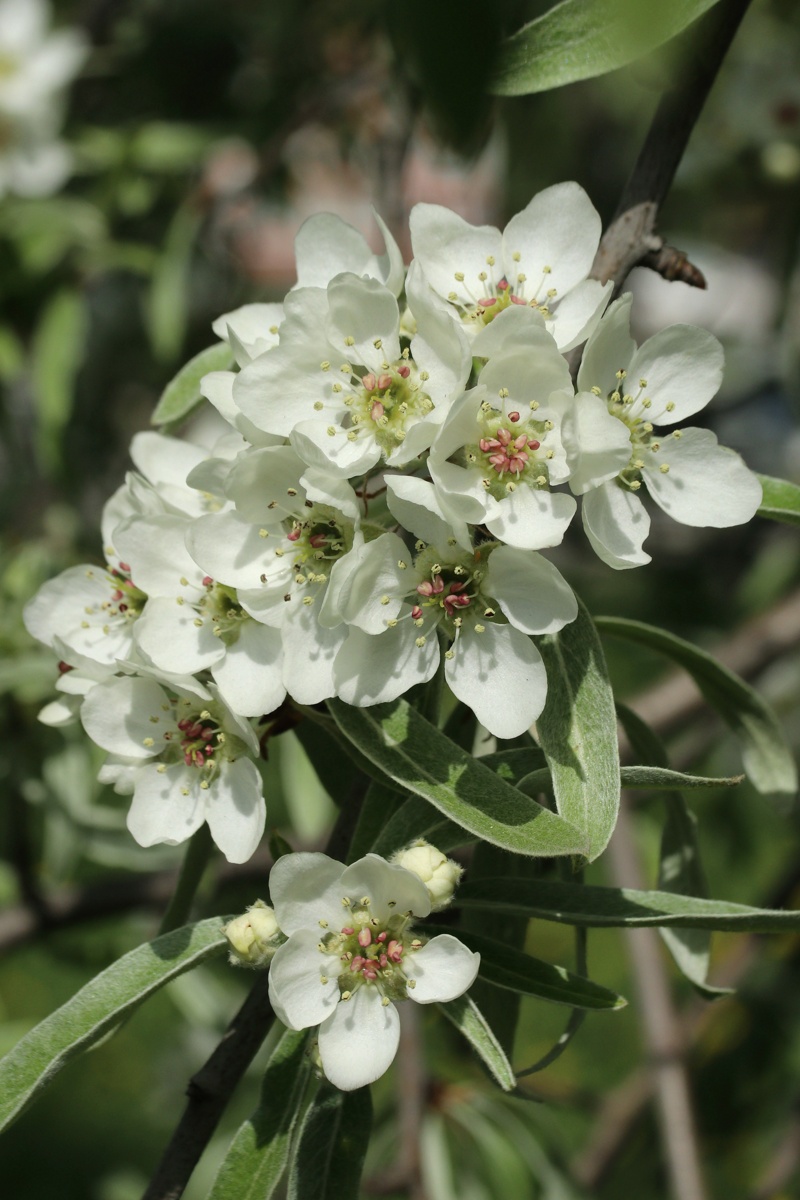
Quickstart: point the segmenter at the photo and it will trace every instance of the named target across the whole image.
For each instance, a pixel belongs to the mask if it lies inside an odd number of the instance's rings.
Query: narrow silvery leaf
[[[743,932],[775,933],[800,931],[800,911],[762,909],[732,902],[702,899],[660,891],[646,891],[508,878],[495,878],[464,882],[458,890],[458,907],[478,907],[497,912],[512,913],[568,924],[596,927],[676,926],[683,928]]]
[[[690,673],[705,698],[735,733],[740,744],[745,771],[757,789],[764,794],[795,794],[798,786],[796,766],[778,720],[771,708],[755,690],[705,652],[686,641],[668,632],[637,621],[618,618],[597,618],[596,625],[602,632],[636,642],[667,656]]]
[[[283,1175],[289,1159],[291,1137],[305,1089],[309,1069],[305,1048],[307,1032],[286,1029],[273,1052],[263,1079],[259,1106],[237,1132],[217,1175],[207,1200],[270,1200]]]
[[[500,46],[489,91],[501,95],[523,95],[542,91],[607,73],[636,60],[675,36],[712,6],[717,0],[675,0],[663,5],[642,4],[640,0],[563,0],[527,25]]]
[[[705,874],[701,866],[695,819],[680,791],[670,790],[664,796],[666,814],[661,843],[658,882],[661,890],[705,898],[709,896]],[[678,967],[702,995],[710,1000],[731,990],[713,987],[706,982],[710,963],[711,934],[705,930],[664,928],[658,931]],[[668,761],[666,749],[656,734],[634,712],[623,705],[618,705],[620,721],[636,755],[665,767]]]
[[[294,1151],[288,1182],[288,1200],[358,1200],[360,1193],[360,1180],[372,1122],[371,1090],[367,1087],[344,1093],[328,1085],[323,1085],[305,1114]]]
[[[347,856],[347,862],[352,863],[372,850],[382,831],[398,808],[403,806],[403,796],[399,791],[373,780],[369,785],[362,804]],[[412,833],[408,840],[412,837],[421,835]],[[403,844],[401,841],[394,849]],[[441,820],[437,812],[436,819]]]
[[[593,861],[605,848],[615,825],[619,806],[620,780],[616,716],[612,691],[600,642],[591,617],[581,603],[577,619],[558,633],[541,638],[538,642],[548,673],[548,695],[545,707],[537,723],[537,733],[551,773],[556,804],[560,814],[585,836],[588,860]]]
[[[29,1032],[0,1063],[0,1129],[11,1122],[52,1079],[66,1062],[94,1045],[136,1007],[169,981],[223,951],[227,944],[222,929],[225,918],[215,917],[171,932],[126,954],[83,987],[73,998]]]
[[[336,700],[329,701],[329,708],[343,734],[390,779],[403,788],[423,798],[464,829],[493,844],[533,857],[588,853],[588,837],[569,822],[508,785],[478,759],[474,759],[423,718],[402,699],[389,703],[359,710]]]
[[[763,492],[763,501],[758,510],[758,515],[776,521],[800,526],[800,485],[777,478],[759,474],[757,477],[762,486]]]
[[[151,423],[155,425],[173,424],[186,418],[203,400],[200,388],[200,384],[203,377],[213,371],[228,370],[234,365],[233,354],[229,345],[224,341],[211,346],[200,352],[187,362],[165,388],[151,417]]]
[[[490,938],[459,927],[457,936],[467,947],[481,955],[479,977],[500,988],[570,1006],[590,1010],[614,1010],[625,1006],[626,1002],[623,997],[582,976],[524,953]],[[425,924],[425,929],[432,933],[449,932],[451,928]]]
[[[440,1004],[439,1009],[464,1036],[481,1059],[503,1091],[512,1091],[516,1086],[516,1078],[509,1062],[495,1035],[478,1008],[468,995],[463,995],[455,1000]]]

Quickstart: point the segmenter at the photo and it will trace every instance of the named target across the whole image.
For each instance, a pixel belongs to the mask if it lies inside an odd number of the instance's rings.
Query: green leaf
[[[390,788],[374,780],[370,783],[364,798],[346,860],[351,863],[369,852],[382,837],[382,831],[391,821],[399,808],[404,807],[402,795],[394,788]],[[395,843],[389,853],[399,848],[414,837],[425,836],[411,832],[407,837]],[[441,821],[439,814],[435,813],[437,820]]]
[[[504,1091],[513,1091],[516,1086],[516,1078],[506,1055],[479,1009],[468,995],[463,995],[455,1000],[438,1004],[438,1008],[469,1042],[497,1082]]]
[[[35,1097],[70,1059],[89,1049],[148,997],[168,982],[210,958],[223,952],[227,944],[222,929],[224,918],[216,917],[191,925],[187,925],[141,946],[126,954],[89,982],[69,1001],[28,1033],[0,1063],[0,1129],[10,1123]]]
[[[602,632],[638,643],[665,655],[682,666],[691,674],[704,697],[734,732],[740,742],[744,768],[755,787],[764,794],[795,794],[798,784],[795,763],[777,718],[771,708],[755,690],[705,652],[673,634],[640,622],[618,618],[603,617],[595,619],[597,626]]]
[[[762,485],[763,493],[763,499],[758,511],[758,515],[783,523],[795,525],[800,525],[800,485],[777,478],[760,474],[756,476]]]
[[[624,998],[594,982],[487,937],[459,927],[456,932],[459,939],[470,949],[481,954],[479,977],[496,986],[511,991],[534,996],[556,1003],[584,1009],[597,1010],[620,1009],[628,1003]],[[425,923],[425,932],[434,935],[454,932],[451,927]]]
[[[598,857],[606,846],[616,823],[620,797],[620,775],[615,705],[601,645],[591,617],[580,602],[578,618],[559,633],[538,639],[548,678],[547,703],[536,724],[537,734],[551,774],[558,813],[584,835],[589,862]]]
[[[48,303],[34,335],[32,347],[32,380],[37,419],[36,440],[38,457],[45,468],[51,472],[58,467],[61,459],[60,446],[61,435],[72,413],[76,378],[85,353],[88,324],[88,315],[83,294],[69,289],[61,289]]]
[[[587,838],[561,817],[536,803],[502,780],[479,759],[474,759],[424,719],[402,699],[364,709],[351,707],[336,699],[327,702],[339,728],[368,760],[402,788],[422,797],[455,823],[483,840],[531,857],[587,853]]]
[[[306,1112],[294,1152],[288,1186],[288,1200],[358,1200],[360,1193],[360,1179],[371,1130],[372,1108],[369,1086],[350,1092],[342,1092],[326,1084],[322,1086]]]
[[[673,926],[721,931],[775,933],[800,931],[800,911],[762,909],[732,902],[710,900],[674,894],[664,891],[643,891],[554,882],[545,882],[508,878],[467,881],[459,887],[458,907],[482,907],[492,911],[518,914],[566,924],[605,927]]]
[[[383,857],[388,857],[418,838],[423,838],[443,850],[471,842],[474,838],[457,825],[442,816],[441,812],[420,797],[412,796],[403,802],[379,833],[370,849]]]
[[[263,1078],[259,1107],[238,1130],[216,1177],[208,1200],[269,1200],[279,1183],[289,1160],[291,1135],[297,1119],[309,1072],[309,1065],[305,1050],[308,1030],[296,1031],[286,1029],[273,1052]]]
[[[155,357],[161,362],[168,362],[177,358],[183,343],[187,322],[190,266],[194,245],[202,220],[200,210],[186,205],[177,209],[169,227],[161,256],[154,270],[150,291],[146,299],[145,315],[150,340]]]
[[[711,7],[717,0],[671,0],[667,3],[651,4],[636,0],[564,0],[524,27],[500,46],[489,88],[491,93],[509,96],[536,93],[607,73],[634,61],[674,37]]]
[[[689,775],[666,768],[638,765],[620,767],[620,782],[622,788],[641,790],[665,790],[677,787],[695,790],[713,788],[738,786],[744,779],[744,775],[728,777],[712,777]],[[548,769],[543,768],[534,771],[520,779],[516,786],[529,795],[553,792],[553,783]]]
[[[664,797],[666,817],[661,841],[658,884],[661,890],[705,898],[710,895],[701,862],[695,819],[680,791],[668,791]],[[703,996],[710,999],[729,993],[731,989],[713,987],[707,983],[711,949],[711,934],[705,930],[664,928],[659,931],[677,966]],[[618,705],[619,719],[636,754],[655,763],[666,765],[668,761],[667,751],[660,739],[638,715],[624,705]]]
[[[165,388],[151,417],[151,423],[155,425],[175,425],[185,419],[203,400],[200,390],[200,383],[203,376],[213,371],[230,369],[234,361],[230,346],[225,342],[220,342],[200,352],[187,362]]]

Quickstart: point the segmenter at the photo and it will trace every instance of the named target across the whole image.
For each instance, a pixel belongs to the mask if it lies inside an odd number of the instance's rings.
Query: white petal
[[[576,501],[570,496],[545,490],[538,490],[523,484],[499,503],[485,523],[493,535],[509,545],[525,549],[536,550],[560,544],[576,510]]]
[[[334,477],[328,472],[310,466],[305,472],[300,481],[306,492],[307,497],[314,502],[328,505],[353,521],[357,521],[361,515],[358,500],[352,487],[343,480]]]
[[[287,437],[298,420],[314,418],[317,412],[315,405],[320,403],[335,416],[346,410],[331,392],[331,374],[320,369],[321,361],[337,361],[342,352],[328,343],[324,335],[313,336],[314,325],[303,329],[303,342],[287,320],[282,328],[281,345],[267,354],[260,356],[240,371],[233,383],[233,400],[248,419],[260,430]],[[292,344],[293,337],[298,344]]]
[[[381,446],[364,425],[356,438],[351,439],[348,435],[351,431],[334,422],[314,419],[298,421],[290,432],[292,447],[310,468],[335,474],[345,479],[364,474],[381,459]]]
[[[497,737],[510,739],[527,731],[544,708],[547,686],[546,673],[541,657],[529,637],[510,625],[500,626],[487,622],[484,633],[480,634],[468,629],[459,637],[453,659],[445,661],[445,676],[453,694],[473,710],[481,724]]]
[[[454,292],[464,305],[473,305],[475,297],[483,295],[483,286],[478,276],[487,270],[487,257],[494,257],[497,263],[498,279],[502,252],[502,236],[496,228],[488,226],[474,227],[449,209],[436,205],[422,203],[414,206],[409,219],[413,252],[430,284],[436,292],[445,297]],[[455,278],[456,272],[465,276],[463,282]]]
[[[321,853],[299,852],[282,856],[274,865],[270,873],[269,885],[271,901],[279,926],[285,934],[291,935],[302,929],[314,930],[317,941],[326,926],[320,926],[319,921],[327,921],[330,928],[338,932],[345,924],[345,911],[342,900],[345,895],[339,883],[345,868],[343,864]]]
[[[287,605],[282,629],[284,652],[283,680],[288,693],[301,704],[316,704],[334,695],[334,662],[347,634],[346,626],[327,628],[320,625],[315,610],[322,605],[324,591],[317,590],[315,605],[305,606],[297,592],[293,594],[291,603]]]
[[[617,371],[627,370],[636,350],[636,344],[630,334],[629,329],[632,295],[628,292],[612,304],[587,342],[582,359],[577,379],[578,391],[589,392],[594,387],[598,387],[604,398],[618,387]]]
[[[320,952],[318,945],[322,930],[317,928],[316,932],[304,929],[294,933],[276,952],[270,964],[269,992],[271,1002],[280,1020],[291,1029],[302,1029],[318,1025],[331,1015],[341,1000],[337,973],[342,964],[334,957]]]
[[[551,316],[546,319],[546,327],[554,338],[560,351],[565,354],[586,340],[597,327],[613,289],[613,282],[602,284],[596,280],[588,279],[576,285],[555,308]]]
[[[396,618],[402,606],[404,594],[408,587],[408,566],[411,557],[404,543],[396,534],[386,533],[359,548],[355,555],[357,562],[340,594],[339,605],[342,618],[347,622],[356,625],[365,633],[377,635],[386,631],[388,621]],[[406,564],[405,568],[399,567],[401,562]]]
[[[503,234],[503,258],[507,278],[511,287],[526,299],[535,297],[544,302],[548,290],[555,288],[558,297],[562,297],[589,275],[602,230],[601,219],[585,191],[576,182],[565,182],[548,188],[534,196],[525,209],[511,219]],[[515,281],[520,271],[527,276],[524,288]]]
[[[399,331],[400,316],[396,297],[376,280],[345,273],[333,279],[327,289],[331,320],[339,335],[338,341],[331,338],[344,361],[379,368],[383,360],[391,362],[400,356]],[[382,344],[376,349],[375,342],[378,338]]]
[[[282,529],[265,530],[266,537],[261,535],[261,528],[230,511],[223,513],[206,515],[191,524],[186,531],[186,545],[192,557],[204,572],[213,579],[229,586],[246,589],[261,589],[260,575],[276,564],[274,547],[282,548],[286,544]]]
[[[183,511],[200,512],[200,500],[185,483],[190,471],[207,457],[207,451],[203,448],[179,438],[167,436],[151,431],[143,431],[134,435],[130,447],[130,455],[138,471],[163,494],[166,500]]]
[[[277,446],[248,451],[239,456],[231,470],[227,493],[234,502],[238,513],[244,519],[271,527],[283,519],[294,516],[303,506],[305,495],[298,483],[306,465],[289,446]]]
[[[212,323],[212,329],[217,336],[224,340],[230,340],[228,333],[232,332],[236,339],[247,352],[249,361],[261,354],[276,347],[279,342],[279,328],[284,318],[283,305],[278,303],[249,303],[222,315]]]
[[[614,479],[587,493],[582,500],[582,518],[585,531],[594,550],[606,564],[616,569],[625,569],[650,562],[652,557],[641,548],[650,531],[650,518],[642,502],[636,494],[618,485]]]
[[[464,521],[459,521],[456,529],[442,510],[435,488],[430,482],[410,476],[386,476],[387,504],[391,513],[403,527],[427,543],[446,544],[448,539],[456,534],[461,545],[472,546]]]
[[[564,404],[561,433],[570,470],[569,485],[574,494],[582,494],[612,478],[627,466],[632,452],[629,429],[623,421],[609,413],[605,399],[588,392],[581,392]]]
[[[157,667],[171,674],[195,674],[214,665],[225,656],[225,645],[213,634],[213,621],[208,617],[201,617],[191,605],[177,605],[174,598],[155,597],[148,600],[135,626],[135,642],[140,651]]]
[[[224,761],[205,794],[205,815],[214,841],[229,862],[242,863],[250,859],[258,846],[264,831],[266,811],[260,775],[255,765],[249,758],[241,757],[233,761]]]
[[[403,967],[408,978],[416,981],[414,988],[407,993],[415,1002],[424,1004],[449,1001],[463,994],[472,984],[476,978],[480,962],[480,954],[471,951],[455,937],[448,934],[436,936],[419,950],[410,952],[404,956]]]
[[[329,1081],[341,1090],[349,1091],[368,1085],[384,1074],[393,1061],[399,1044],[400,1028],[397,1010],[393,1004],[383,1005],[380,995],[374,987],[366,985],[358,988],[349,1001],[340,1001],[334,1013],[321,1024],[319,1032],[319,1050],[324,1072]]]
[[[647,380],[640,400],[631,405],[631,416],[645,416],[654,424],[669,425],[692,416],[705,407],[719,389],[723,377],[724,353],[719,341],[707,330],[687,325],[674,325],[659,332],[642,344],[630,363],[629,378],[625,381],[626,391],[635,396],[639,392],[639,378]],[[646,411],[643,402],[646,398],[651,402]]]
[[[552,563],[538,554],[508,546],[501,546],[490,552],[487,573],[484,586],[487,593],[496,599],[502,610],[514,626],[526,633],[555,633],[577,617],[577,602],[572,590]]]
[[[173,727],[170,715],[164,713],[162,707],[167,701],[166,693],[153,679],[123,677],[98,685],[87,694],[81,710],[81,720],[88,735],[98,745],[114,754],[144,760],[160,753],[163,745],[163,732]]]
[[[114,586],[104,568],[87,564],[70,568],[44,584],[24,609],[23,616],[26,628],[38,640],[54,648],[58,639],[67,649],[66,661],[78,666],[75,654],[103,665],[113,665],[117,659],[130,657],[132,642],[133,622],[122,616],[110,618],[102,606],[110,601]]]
[[[239,715],[252,717],[272,713],[283,701],[287,692],[282,680],[283,647],[280,631],[246,619],[241,623],[237,640],[228,646],[224,659],[213,668],[212,674],[226,703]]]
[[[429,915],[431,902],[427,888],[419,877],[402,867],[388,862],[378,855],[368,854],[346,868],[340,879],[343,894],[357,899],[370,897],[370,913],[382,923],[386,922],[392,914],[404,914],[410,912],[419,918]]]
[[[513,305],[500,313],[475,335],[472,345],[473,352],[477,357],[489,358],[506,350],[540,344],[541,333],[551,338],[545,327],[544,319],[538,310],[527,305]]]
[[[352,628],[336,659],[334,670],[335,693],[347,703],[361,707],[394,700],[416,684],[426,682],[433,677],[439,662],[439,648],[435,633],[427,636],[422,647],[415,645],[421,631],[409,620],[402,620],[396,627],[376,636],[363,633],[360,629]]]
[[[508,409],[518,406],[527,410],[532,402],[541,406],[547,403],[552,393],[562,391],[571,394],[572,388],[569,367],[546,330],[537,330],[537,346],[528,348],[511,347],[490,359],[481,373],[481,383],[494,393],[506,388],[509,392]]]
[[[124,561],[131,566],[131,582],[150,596],[168,596],[174,598],[180,595],[191,601],[203,593],[203,572],[194,561],[186,548],[185,537],[189,524],[187,517],[166,515],[134,518],[118,527],[115,534],[115,546]]]
[[[411,354],[419,369],[428,373],[425,389],[437,405],[446,402],[462,390],[469,376],[472,364],[472,353],[469,339],[460,322],[453,319],[451,312],[443,311],[441,303],[419,268],[419,264],[411,262],[406,283],[407,300],[416,321],[417,330],[411,342]]]
[[[201,393],[214,407],[226,421],[254,446],[262,446],[279,444],[280,439],[275,435],[264,433],[245,416],[236,404],[233,397],[233,386],[236,376],[232,371],[215,371],[203,376],[200,382]]]
[[[652,498],[672,518],[689,526],[724,528],[747,522],[754,516],[763,498],[761,485],[739,455],[731,449],[720,446],[713,432],[696,427],[680,431],[680,438],[668,435],[662,442],[658,453],[647,452],[642,473]],[[667,465],[670,470],[662,473],[662,467]]]
[[[301,227],[295,239],[295,252],[299,287],[315,286],[324,288],[338,273],[347,272],[370,276],[382,283],[396,296],[402,288],[403,272],[402,256],[393,237],[376,212],[375,217],[384,238],[385,254],[379,257],[373,254],[365,239],[359,232],[333,213],[320,213],[308,218]]]
[[[135,777],[133,798],[127,818],[127,827],[134,838],[140,845],[148,847],[158,843],[177,845],[189,838],[203,824],[205,817],[205,797],[199,786],[200,779],[197,770],[181,764],[173,764],[160,773],[156,764],[146,764],[138,770]]]

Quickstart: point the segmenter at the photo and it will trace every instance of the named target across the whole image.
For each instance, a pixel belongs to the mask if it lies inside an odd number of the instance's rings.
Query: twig
[[[657,932],[649,929],[630,929],[625,931],[636,988],[639,995],[642,1031],[655,1093],[662,1141],[673,1197],[677,1200],[707,1200],[684,1057],[685,1047],[682,1028],[674,1007]],[[629,812],[623,803],[608,851],[611,871],[616,886],[641,889],[644,885]]]
[[[262,1043],[273,1015],[268,996],[268,976],[266,972],[259,976],[249,994],[209,1059],[191,1079],[187,1089],[188,1104],[152,1180],[143,1196],[143,1200],[177,1200],[183,1193],[190,1177],[237,1085]]]
[[[614,220],[602,238],[591,275],[604,282],[613,278],[617,292],[630,270],[644,259],[650,267],[673,261],[671,252],[664,257],[664,242],[656,233],[659,210],[668,192],[692,131],[727,51],[751,0],[722,0],[698,23],[697,35],[684,41],[679,71],[673,84],[662,97],[641,150],[622,194]]]

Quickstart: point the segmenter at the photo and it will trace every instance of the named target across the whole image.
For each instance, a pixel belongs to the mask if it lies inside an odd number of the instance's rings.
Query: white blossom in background
[[[212,684],[207,688],[196,682],[125,676],[99,683],[88,692],[81,708],[81,719],[88,736],[109,755],[99,775],[101,782],[114,784],[116,792],[133,795],[126,824],[139,845],[180,844],[206,821],[215,842],[230,862],[245,862],[252,856],[263,834],[266,813],[260,776],[252,759],[258,756],[259,746],[251,727],[226,706]]]
[[[491,226],[474,227],[446,208],[429,204],[416,204],[409,216],[414,257],[436,294],[446,301],[454,317],[474,334],[515,307],[525,307],[531,322],[544,323],[563,353],[584,341],[598,321],[612,288],[588,278],[601,235],[600,217],[583,189],[576,183],[562,183],[541,191],[508,224],[503,233]]]
[[[72,157],[68,147],[57,137],[62,121],[63,93],[82,67],[88,53],[88,43],[82,32],[73,28],[50,32],[50,7],[42,0],[0,0],[0,194],[10,192],[25,196],[49,195],[62,186],[72,170]]]
[[[427,888],[416,874],[370,853],[348,867],[320,853],[295,853],[280,858],[270,873],[270,891],[278,926],[288,938],[272,958],[269,983],[270,999],[278,1017],[291,1029],[318,1027],[319,1052],[325,1076],[339,1089],[351,1090],[368,1085],[389,1069],[399,1044],[399,1018],[395,1003],[409,998],[421,1004],[450,1001],[463,994],[476,979],[480,958],[452,935],[440,935],[428,940],[414,934],[413,919],[426,917],[432,909]]]
[[[395,297],[399,296],[404,284],[405,270],[401,251],[387,226],[377,212],[372,212],[384,242],[384,254],[375,255],[360,232],[333,213],[314,214],[305,221],[296,235],[294,246],[298,279],[295,288],[314,287],[325,288],[335,276],[346,272],[373,279],[384,285]]]
[[[593,393],[597,400],[579,394],[574,405],[602,403],[626,441],[627,461],[610,477],[593,469],[590,427],[563,432],[573,475],[570,486],[583,492],[583,524],[593,548],[608,565],[622,570],[651,560],[641,546],[649,530],[649,517],[638,494],[643,484],[654,501],[667,515],[688,526],[725,528],[751,520],[763,499],[760,483],[735,451],[719,445],[713,432],[699,428],[669,429],[699,411],[715,396],[723,376],[723,350],[716,338],[703,329],[676,324],[654,335],[637,348],[629,330],[631,296],[624,296],[613,305],[586,346],[578,378],[579,393]],[[580,489],[575,488],[575,476],[581,479]]]

